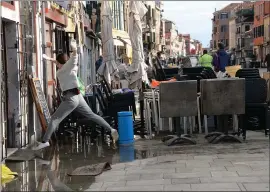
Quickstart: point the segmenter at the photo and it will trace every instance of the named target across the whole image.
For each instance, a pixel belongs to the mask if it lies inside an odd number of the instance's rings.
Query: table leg
[[[205,131],[205,135],[209,134],[208,133],[208,128],[207,115],[204,115],[204,123]]]

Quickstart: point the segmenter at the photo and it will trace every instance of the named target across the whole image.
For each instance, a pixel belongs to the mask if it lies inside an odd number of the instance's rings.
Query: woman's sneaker
[[[32,148],[32,150],[41,150],[42,149],[50,146],[49,142],[42,143],[38,142],[37,141],[38,145],[37,146]]]
[[[118,133],[116,129],[112,129],[111,131],[111,135],[113,140],[113,143],[116,143],[118,141],[119,137]]]

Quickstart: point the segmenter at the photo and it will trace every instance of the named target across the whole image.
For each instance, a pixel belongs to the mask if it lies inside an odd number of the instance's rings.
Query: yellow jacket
[[[202,65],[200,66],[207,67],[212,67],[213,56],[212,58],[212,56],[208,54],[206,54],[202,55],[199,59],[199,63]]]

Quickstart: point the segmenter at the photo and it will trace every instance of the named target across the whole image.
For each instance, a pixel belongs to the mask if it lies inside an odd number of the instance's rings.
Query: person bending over
[[[50,146],[49,141],[53,133],[58,126],[69,114],[75,110],[77,112],[84,116],[88,119],[98,124],[110,132],[114,143],[118,140],[118,132],[114,129],[101,117],[92,112],[91,108],[88,105],[84,99],[78,88],[77,76],[78,66],[78,62],[77,45],[74,39],[71,43],[71,47],[73,52],[70,58],[65,54],[61,53],[62,54],[57,55],[56,60],[55,59],[47,57],[44,53],[43,58],[50,61],[56,64],[58,70],[56,75],[59,81],[62,90],[63,96],[63,100],[58,108],[52,116],[50,121],[46,132],[41,143],[38,142],[38,146],[34,147],[33,150],[39,150]]]

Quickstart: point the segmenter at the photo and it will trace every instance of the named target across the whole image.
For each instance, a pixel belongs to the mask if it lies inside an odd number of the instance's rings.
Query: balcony
[[[236,12],[236,15],[239,17],[244,16],[242,17],[247,17],[254,16],[254,9],[252,8],[248,8],[250,9],[243,9]]]

